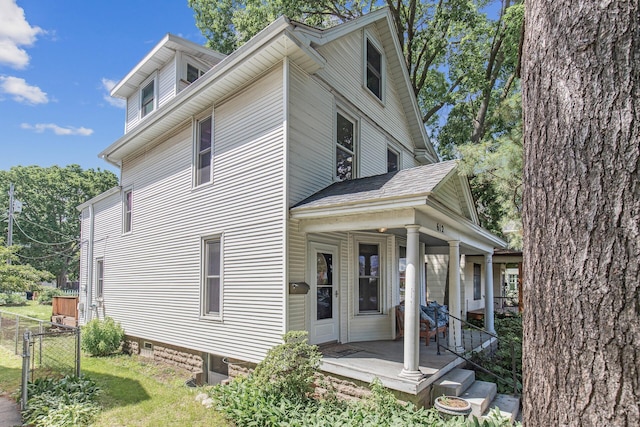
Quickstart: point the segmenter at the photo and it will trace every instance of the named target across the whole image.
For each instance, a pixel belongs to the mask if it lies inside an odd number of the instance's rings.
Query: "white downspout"
[[[89,204],[89,211],[90,218],[89,229],[89,234],[87,256],[87,282],[85,292],[86,292],[85,315],[85,322],[91,321],[91,316],[93,311],[91,307],[93,302],[92,294],[93,276],[94,233],[94,208],[93,204]]]

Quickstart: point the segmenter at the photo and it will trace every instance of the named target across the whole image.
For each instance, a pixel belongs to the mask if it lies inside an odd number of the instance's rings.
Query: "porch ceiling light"
[[[383,233],[387,231],[387,228],[385,227],[381,227],[376,230],[380,233]]]

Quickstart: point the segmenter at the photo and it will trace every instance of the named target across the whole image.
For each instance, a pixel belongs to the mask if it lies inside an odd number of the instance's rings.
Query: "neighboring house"
[[[443,302],[448,275],[450,312],[464,316],[464,302],[493,310],[492,299],[493,268],[485,268],[495,248],[505,243],[480,227],[467,180],[458,174],[456,162],[440,162],[425,132],[396,36],[396,30],[386,8],[330,29],[320,30],[281,17],[232,54],[225,56],[169,34],[112,90],[112,95],[127,100],[125,134],[99,155],[121,169],[121,185],[80,206],[82,226],[81,285],[81,323],[104,314],[115,318],[146,352],[157,346],[184,349],[205,356],[210,380],[224,374],[223,357],[258,363],[288,330],[308,330],[312,343],[384,340],[395,338],[394,306],[406,298],[407,313],[417,313],[418,302],[433,299]],[[405,377],[415,374],[418,363],[405,353]],[[408,332],[405,324],[405,338],[414,349],[418,344]]]

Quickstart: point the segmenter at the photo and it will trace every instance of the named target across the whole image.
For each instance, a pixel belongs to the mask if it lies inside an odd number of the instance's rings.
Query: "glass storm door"
[[[312,245],[312,249],[310,253],[311,258],[309,263],[312,283],[311,322],[311,326],[310,341],[315,344],[338,340],[339,334],[338,309],[338,305],[337,262],[337,250],[333,247],[325,245]]]

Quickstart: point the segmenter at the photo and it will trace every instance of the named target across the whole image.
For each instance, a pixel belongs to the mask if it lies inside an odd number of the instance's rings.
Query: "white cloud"
[[[126,108],[126,101],[123,99],[116,98],[109,96],[112,89],[117,83],[116,81],[106,78],[102,78],[101,82],[103,88],[107,93],[103,95],[103,99],[112,106],[123,109]]]
[[[25,18],[24,10],[16,4],[16,0],[0,0],[0,64],[5,64],[17,69],[23,69],[28,65],[30,57],[22,47],[29,47],[35,42],[38,35],[45,32],[39,27],[30,25]]]
[[[78,128],[70,126],[64,127],[59,126],[51,123],[47,124],[37,124],[33,125],[26,123],[21,123],[21,129],[32,130],[38,133],[42,133],[47,130],[51,130],[55,135],[67,136],[72,135],[89,136],[95,132],[91,129],[83,127]]]
[[[4,93],[12,96],[15,101],[17,102],[35,105],[36,104],[45,104],[49,102],[47,94],[38,87],[27,84],[25,80],[21,78],[9,76],[0,76],[0,93]]]

